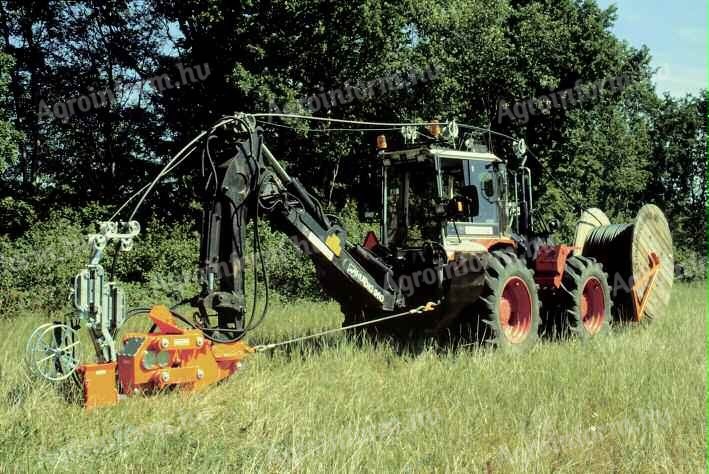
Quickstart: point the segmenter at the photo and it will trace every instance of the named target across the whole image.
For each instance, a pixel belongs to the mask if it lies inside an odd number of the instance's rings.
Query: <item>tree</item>
[[[526,140],[539,161],[527,160],[536,178],[535,197],[542,216],[562,218],[568,237],[581,207],[599,206],[620,221],[632,217],[643,202],[653,201],[667,209],[678,243],[698,249],[695,237],[703,227],[704,171],[704,98],[658,98],[653,89],[649,50],[632,48],[612,34],[616,8],[601,9],[593,0],[370,0],[352,3],[317,0],[186,1],[30,2],[0,0],[0,31],[3,51],[12,58],[8,119],[26,138],[18,143],[17,160],[6,159],[3,195],[19,197],[36,210],[58,202],[77,207],[95,200],[116,204],[143,185],[183,144],[222,115],[240,111],[296,112],[322,117],[390,121],[453,119]],[[343,133],[337,127],[286,119],[263,120],[269,146],[310,189],[337,208],[351,198],[377,200],[372,146],[377,132]],[[160,183],[145,209],[178,221],[191,214],[193,162],[186,162],[173,179]],[[198,80],[182,81],[180,87],[152,87],[136,82],[152,78],[157,85],[189,67],[201,68]],[[488,134],[466,131],[501,156],[512,156],[511,141]],[[70,113],[61,108],[104,90],[111,95],[105,104]],[[436,74],[428,80],[402,81],[409,71],[431,68]],[[13,155],[12,147],[0,150],[3,157]],[[622,86],[608,86],[620,77]],[[397,130],[388,137],[396,142]]]
[[[13,66],[13,61],[11,57],[5,54],[0,53],[0,176],[4,173],[7,168],[17,162],[19,147],[22,138],[22,134],[17,131],[12,124],[11,99],[9,91],[10,73]]]
[[[13,64],[12,58],[6,54],[0,53],[0,186],[6,186],[5,173],[7,169],[17,163],[19,148],[23,135],[14,128],[12,121],[11,99],[9,89],[9,79]],[[21,229],[26,227],[34,218],[34,214],[32,208],[22,201],[8,196],[0,197],[0,234],[7,233],[14,235]]]
[[[707,139],[705,126],[707,118],[707,96],[705,90],[697,97],[688,96],[681,98],[673,98],[667,94],[663,97],[656,100],[650,133],[652,138],[650,158],[650,180],[642,199],[658,203],[668,216],[676,246],[692,250],[697,256],[705,254],[707,168],[706,153]]]
[[[136,178],[141,181],[155,167],[152,147],[164,129],[151,120],[154,116],[146,96],[153,93],[139,81],[152,74],[155,52],[161,44],[157,37],[157,29],[151,22],[150,7],[144,3],[115,0],[107,2],[19,2],[7,0],[0,4],[0,29],[3,51],[14,59],[10,81],[12,118],[15,126],[26,138],[20,145],[19,159],[5,172],[5,193],[20,197],[37,208],[47,209],[46,203],[62,202],[69,206],[79,206],[95,200],[111,201],[121,190],[114,183],[124,183]]]

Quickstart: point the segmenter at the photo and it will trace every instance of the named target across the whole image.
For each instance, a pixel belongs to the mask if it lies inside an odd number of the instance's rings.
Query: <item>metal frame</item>
[[[123,322],[126,316],[125,300],[123,291],[115,282],[107,281],[106,273],[100,262],[107,244],[111,242],[119,243],[119,251],[129,251],[133,245],[133,239],[140,233],[140,224],[136,221],[128,222],[101,222],[99,233],[89,235],[89,243],[91,247],[91,255],[89,264],[75,276],[72,294],[72,300],[79,320],[84,322],[88,330],[97,353],[97,357],[103,362],[111,362],[116,360],[116,347],[113,335]]]

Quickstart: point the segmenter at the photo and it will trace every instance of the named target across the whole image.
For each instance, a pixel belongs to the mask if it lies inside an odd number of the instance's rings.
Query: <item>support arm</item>
[[[249,130],[238,142],[238,153],[213,166],[214,192],[206,196],[204,200],[200,260],[203,274],[202,291],[196,303],[204,322],[208,322],[208,315],[212,310],[218,314],[219,327],[227,330],[225,336],[229,339],[240,338],[244,331],[245,300],[244,295],[244,245],[246,225],[256,217],[262,216],[270,221],[274,227],[288,235],[293,243],[312,259],[325,291],[338,301],[348,303],[355,301],[365,308],[390,311],[404,305],[393,284],[392,270],[372,253],[360,246],[348,243],[345,230],[339,225],[331,223],[314,197],[308,193],[299,181],[289,175],[263,143],[260,130]]]

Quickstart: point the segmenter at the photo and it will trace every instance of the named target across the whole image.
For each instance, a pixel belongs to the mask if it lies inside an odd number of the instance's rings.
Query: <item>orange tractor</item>
[[[377,145],[380,179],[379,233],[370,232],[361,244],[349,241],[346,230],[295,177],[289,175],[266,146],[263,130],[255,125],[260,114],[239,114],[223,119],[195,139],[167,164],[159,176],[130,199],[138,199],[131,220],[155,183],[198,150],[202,151],[200,182],[204,195],[200,255],[201,292],[189,301],[195,310],[191,319],[165,307],[127,310],[121,288],[107,277],[100,262],[105,247],[112,242],[128,251],[141,228],[136,221],[101,223],[100,233],[90,236],[92,260],[76,278],[73,295],[75,314],[70,321],[40,326],[27,343],[27,360],[32,372],[54,381],[73,377],[83,384],[87,407],[113,404],[122,396],[169,387],[196,390],[230,376],[253,349],[244,341],[265,315],[248,312],[245,291],[246,226],[253,222],[255,260],[267,276],[257,228],[262,218],[289,237],[312,260],[323,289],[342,306],[345,328],[360,327],[371,333],[405,339],[420,333],[450,342],[470,340],[510,350],[528,349],[543,334],[572,334],[586,339],[604,334],[612,321],[660,317],[669,298],[673,272],[672,243],[667,223],[658,207],[644,206],[633,224],[611,224],[600,209],[583,211],[572,245],[553,243],[554,222],[542,222],[533,205],[531,170],[525,165],[528,152],[522,140],[513,141],[514,156],[503,159],[468,137],[459,137],[458,123],[430,124],[426,134],[417,133],[419,124],[403,124],[400,137],[378,136]],[[149,332],[118,334],[127,319],[147,312],[154,326]],[[81,357],[78,330],[86,327],[97,357],[89,363]],[[390,149],[387,140],[400,144]]]

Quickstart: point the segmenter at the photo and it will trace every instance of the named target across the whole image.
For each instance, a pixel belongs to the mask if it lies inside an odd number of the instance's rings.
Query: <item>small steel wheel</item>
[[[66,324],[50,324],[42,326],[35,331],[29,341],[27,351],[28,355],[30,372],[51,381],[58,381],[66,379],[76,372],[80,364],[80,345],[78,332]]]
[[[45,323],[34,329],[34,330],[28,339],[25,350],[25,363],[28,370],[32,375],[36,375],[36,372],[32,363],[32,357],[35,345],[38,338],[46,328],[52,325],[52,323]]]

